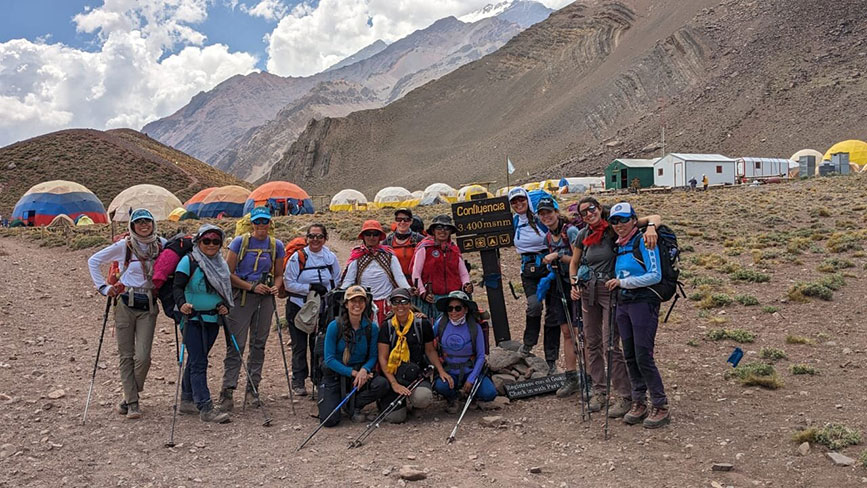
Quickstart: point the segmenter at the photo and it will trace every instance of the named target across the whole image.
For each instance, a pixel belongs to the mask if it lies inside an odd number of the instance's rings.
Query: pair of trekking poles
[[[587,370],[586,365],[583,319],[582,309],[578,308],[578,331],[576,335],[569,308],[569,304],[560,275],[560,264],[552,264],[557,276],[555,278],[569,329],[573,347],[578,365],[581,411],[582,421],[592,420],[589,405],[591,394],[591,388],[586,375]],[[607,441],[609,434],[609,419],[608,415],[610,406],[612,356],[614,349],[614,333],[616,305],[614,293],[611,297],[611,308],[609,312],[609,324],[606,359],[606,389],[604,437]]]

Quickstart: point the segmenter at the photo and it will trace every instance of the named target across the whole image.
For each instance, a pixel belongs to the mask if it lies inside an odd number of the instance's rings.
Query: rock
[[[548,370],[548,366],[546,361],[542,358],[534,356],[529,357],[524,359],[524,360],[531,370],[535,372],[539,372],[547,374]]]
[[[404,480],[409,481],[417,481],[426,479],[427,474],[416,465],[403,465],[399,471],[399,477]]]
[[[517,379],[513,376],[509,374],[497,373],[499,374],[494,374],[491,378],[497,390],[498,394],[505,395],[505,386],[516,383]]]
[[[846,467],[855,465],[855,460],[851,458],[836,452],[827,452],[826,455],[837,466],[841,466]]]
[[[509,351],[518,352],[523,343],[517,341],[511,340],[502,341],[496,346]]]
[[[732,471],[734,467],[732,464],[724,463],[714,463],[712,466],[712,471]]]
[[[496,410],[501,409],[510,404],[510,400],[505,396],[497,396],[493,401],[489,402],[484,402],[478,401],[477,404],[480,409],[484,411]]]
[[[198,441],[193,445],[198,448],[203,448],[206,446],[204,442],[202,441]]]
[[[843,348],[842,351],[843,354],[846,355],[852,354],[852,349],[851,349],[847,347],[845,348]]]
[[[387,468],[382,470],[382,475],[384,476],[388,476],[391,474],[392,470],[392,468]]]
[[[521,361],[522,357],[518,352],[508,350],[498,347],[491,348],[491,351],[487,358],[487,362],[490,369],[495,373],[504,372],[508,372],[513,365]]]
[[[802,456],[806,456],[808,455],[810,450],[810,446],[809,442],[804,442],[799,445],[799,446],[797,450],[800,455]]]
[[[486,416],[479,420],[479,424],[484,427],[496,428],[505,423],[504,417],[500,416]]]
[[[547,376],[546,372],[537,371],[533,371],[530,376],[530,379],[536,379],[543,378]]]
[[[612,148],[620,146],[622,143],[621,141],[617,140],[613,140],[606,143],[605,144],[606,148]]]
[[[534,466],[529,468],[528,471],[533,474],[539,474],[542,472],[542,468],[538,466]]]
[[[520,362],[513,366],[513,369],[519,373],[521,375],[525,375],[529,373],[530,371],[530,367],[525,364],[526,363]]]
[[[11,170],[16,168],[17,167],[15,163],[14,162],[10,162],[6,167],[7,169]]]
[[[47,394],[47,397],[51,399],[57,399],[64,398],[66,394],[64,390],[62,389],[59,389],[52,391]]]

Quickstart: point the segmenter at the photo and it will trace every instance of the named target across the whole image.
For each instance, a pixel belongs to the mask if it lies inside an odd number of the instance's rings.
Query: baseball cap
[[[509,190],[508,197],[509,201],[517,197],[523,197],[529,200],[529,196],[527,190],[521,187],[516,187]]]
[[[394,212],[394,216],[396,217],[400,214],[402,213],[406,215],[412,219],[413,215],[412,211],[408,208],[397,208]]]
[[[367,292],[362,286],[358,285],[353,285],[346,289],[344,296],[344,303],[345,303],[356,297],[363,297],[367,300]]]
[[[151,212],[144,208],[140,208],[133,211],[130,217],[130,222],[134,222],[136,221],[145,219],[153,221],[155,220]]]
[[[542,197],[536,205],[536,211],[538,212],[542,210],[549,210],[556,211],[558,207],[556,203],[552,198],[548,197]]]
[[[609,218],[612,217],[635,217],[636,215],[634,210],[630,204],[625,202],[620,202],[622,203],[618,203],[612,207],[609,214]]]
[[[270,223],[271,217],[270,212],[268,208],[264,206],[259,206],[252,209],[250,218],[251,222],[260,219],[267,219]]]

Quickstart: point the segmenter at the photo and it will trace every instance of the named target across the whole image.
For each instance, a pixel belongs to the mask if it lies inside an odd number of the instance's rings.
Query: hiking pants
[[[581,303],[583,318],[585,341],[585,353],[588,371],[591,377],[595,391],[604,392],[606,388],[606,373],[609,325],[611,308],[610,293],[604,284],[604,280],[595,280],[595,295],[591,300],[591,291],[585,288],[581,290]],[[613,328],[613,350],[611,360],[611,378],[613,391],[623,398],[631,399],[631,386],[620,341],[619,327],[615,324]]]
[[[318,408],[320,421],[324,421],[328,416],[340,403],[351,390],[352,379],[335,375],[330,371],[325,373],[319,387],[320,397],[318,404]],[[365,406],[382,398],[390,389],[389,383],[384,376],[377,375],[368,381],[350,400],[346,405],[354,405],[354,410],[360,410]],[[339,411],[324,424],[325,427],[333,427],[339,424],[341,416]],[[347,386],[344,393],[341,387],[341,377],[345,380]]]
[[[654,346],[658,323],[659,303],[626,303],[617,305],[616,312],[616,318],[622,339],[624,356],[632,386],[632,402],[645,402],[648,389],[653,407],[664,407],[667,403],[662,380],[654,359]]]
[[[124,396],[124,402],[130,404],[139,402],[138,393],[143,391],[145,380],[151,364],[151,351],[158,309],[154,303],[150,311],[129,308],[122,300],[118,299],[116,304],[115,311],[116,341],[118,345],[119,367]]]
[[[288,323],[289,332],[292,342],[291,350],[292,382],[292,388],[305,388],[305,379],[311,375],[309,359],[312,359],[315,343],[315,334],[308,334],[302,331],[295,326],[294,321],[297,314],[300,310],[300,307],[287,299],[286,306],[286,316]]]
[[[413,391],[409,398],[408,406],[406,400],[402,401],[400,405],[387,416],[386,420],[391,423],[401,423],[406,420],[408,409],[424,409],[429,407],[433,401],[432,384],[428,381],[424,379]],[[380,401],[381,410],[385,409],[389,404],[397,398],[397,394],[389,387],[389,390]]]
[[[250,351],[247,358],[247,363],[251,377],[247,380],[258,388],[261,377],[264,360],[265,347],[268,337],[274,312],[274,302],[271,295],[262,295],[248,292],[245,305],[240,307],[240,289],[234,289],[234,296],[235,305],[226,317],[226,323],[230,332],[234,335],[242,355],[249,337]],[[227,337],[227,349],[224,361],[224,370],[222,388],[236,389],[240,371],[242,366],[241,357],[229,337]]]
[[[434,383],[434,390],[448,400],[453,400],[457,398],[459,392],[466,382],[468,375],[461,375],[449,373],[454,381],[454,389],[450,389],[448,383],[437,377]],[[496,388],[491,379],[486,376],[480,378],[481,382],[475,396],[475,400],[487,402],[493,401],[497,394]]]
[[[526,324],[523,336],[523,343],[529,347],[533,347],[538,343],[539,335],[542,330],[542,320],[543,304],[537,299],[536,294],[537,289],[540,279],[526,278],[522,276],[521,281],[527,299],[526,318]],[[543,339],[545,360],[550,362],[555,361],[559,358],[560,340],[560,330],[559,323],[551,327],[545,326]]]
[[[206,407],[212,402],[207,382],[208,354],[215,342],[221,327],[216,323],[204,323],[198,320],[185,322],[183,334],[183,340],[186,347],[187,355],[186,366],[183,374],[181,399],[187,401],[194,401],[199,411]]]

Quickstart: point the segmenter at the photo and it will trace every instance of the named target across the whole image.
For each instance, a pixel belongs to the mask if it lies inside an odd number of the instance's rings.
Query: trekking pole
[[[433,366],[429,365],[421,375],[408,386],[410,395],[400,395],[391,402],[372,422],[368,424],[365,430],[354,440],[349,444],[348,448],[360,447],[366,439],[381,423],[388,415],[397,409],[403,399],[408,398],[422,382],[426,379],[427,375],[433,370]]]
[[[609,431],[609,418],[608,416],[610,403],[611,381],[612,356],[614,348],[614,328],[616,325],[616,320],[615,316],[616,310],[616,295],[611,297],[611,305],[609,313],[609,324],[607,354],[606,381],[606,403],[605,416],[604,439],[608,441]]]
[[[229,329],[223,316],[219,314],[218,319],[220,321],[225,333],[230,339],[235,349],[238,354],[247,375],[247,380],[252,389],[255,398],[262,409],[264,417],[263,426],[268,427],[271,425],[272,420],[269,416],[263,402],[259,401],[259,393],[257,388],[250,378],[251,378],[251,373],[248,364],[244,359],[238,344],[234,335]]]
[[[92,392],[94,387],[95,377],[98,366],[98,362],[101,350],[103,344],[104,334],[112,301],[112,297],[107,297],[103,322],[94,365],[92,376],[82,420],[82,425],[85,424]]]
[[[168,448],[175,447],[174,438],[174,434],[178,408],[178,400],[181,387],[183,368],[183,363],[185,348],[185,334],[183,328],[185,324],[186,315],[183,315],[180,322],[176,327],[175,333],[177,338],[177,329],[181,329],[180,335],[181,339],[178,355],[178,373],[175,398],[173,406],[173,413],[170,434],[170,440],[164,446]]]
[[[339,411],[344,404],[358,391],[358,387],[356,385],[347,395],[318,426],[305,440],[296,450],[295,452],[300,451],[315,435],[335,413]],[[324,401],[324,397],[320,401]]]
[[[488,366],[486,363],[485,365],[473,386],[463,408],[463,409],[455,426],[451,432],[447,440],[447,444],[452,443],[455,439],[456,434],[459,427],[480,385],[488,370]]]
[[[296,415],[294,400],[294,393],[291,384],[283,340],[282,329],[278,312],[276,297],[271,295],[274,308],[274,313],[277,327],[278,335],[284,368],[284,372],[286,377],[292,413],[294,415]]]
[[[583,340],[583,327],[579,319],[579,332],[576,337],[571,315],[559,271],[559,265],[553,264],[551,266],[557,270],[555,279],[564,311],[578,366],[579,384],[580,390],[581,416],[582,420],[591,420],[589,405],[589,393],[585,387],[586,381],[586,375],[585,360],[583,352],[584,347]]]

